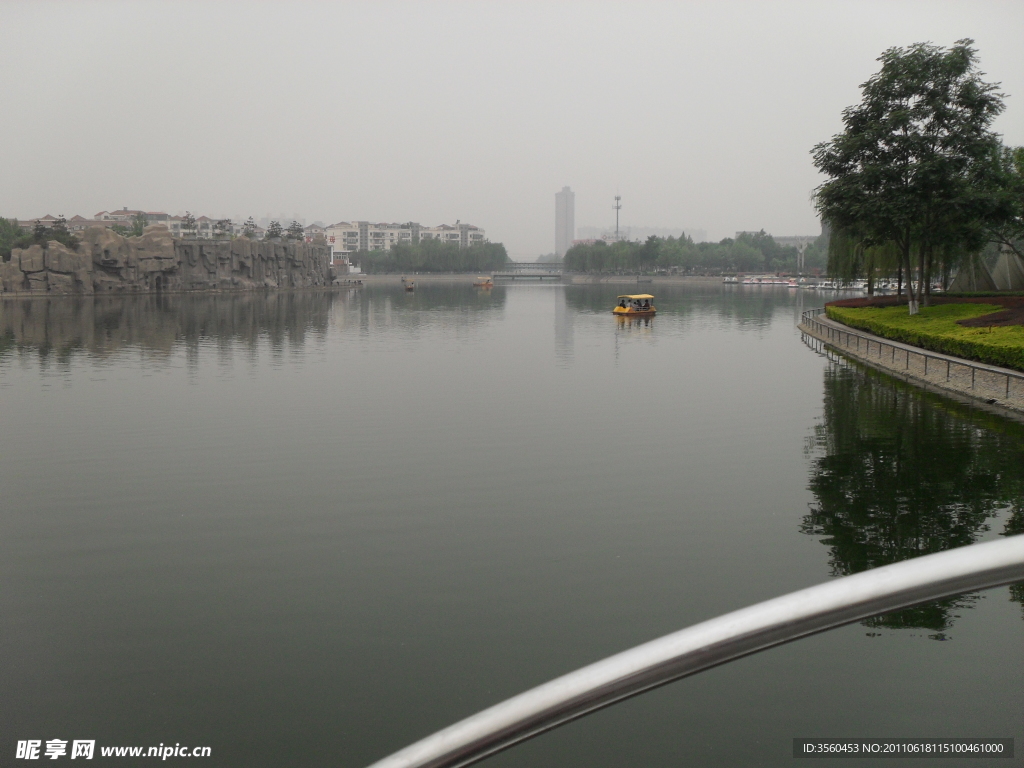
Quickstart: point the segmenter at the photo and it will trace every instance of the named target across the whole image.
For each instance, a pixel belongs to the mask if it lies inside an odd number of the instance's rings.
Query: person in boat
[[[649,300],[645,300],[644,303],[643,309],[645,310],[649,310],[650,308],[650,304]]]
[[[626,304],[625,299],[620,299],[619,305],[617,305],[621,308],[626,308]]]

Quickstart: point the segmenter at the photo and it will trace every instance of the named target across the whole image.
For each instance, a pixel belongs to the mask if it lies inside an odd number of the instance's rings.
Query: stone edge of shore
[[[948,355],[936,353],[901,342],[895,342],[842,324],[828,318],[823,313],[815,318],[817,322],[839,332],[839,340],[832,339],[801,321],[797,326],[801,332],[850,359],[929,391],[942,394],[960,402],[1024,422],[1024,374]],[[925,358],[940,361],[938,371],[944,376],[928,375]],[[859,345],[849,346],[850,335],[858,336],[868,341],[863,350]],[[895,351],[892,362],[886,361],[883,351],[886,347]],[[872,345],[878,345],[879,354],[871,356]],[[1004,389],[1007,373],[1011,376],[1010,386]],[[842,334],[847,334],[847,344],[842,344]],[[941,361],[948,361],[948,367],[942,365]]]

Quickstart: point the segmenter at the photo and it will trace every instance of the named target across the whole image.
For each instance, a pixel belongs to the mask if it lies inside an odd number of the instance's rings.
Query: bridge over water
[[[498,280],[561,280],[563,269],[563,262],[506,262],[503,269],[493,272],[493,279]]]

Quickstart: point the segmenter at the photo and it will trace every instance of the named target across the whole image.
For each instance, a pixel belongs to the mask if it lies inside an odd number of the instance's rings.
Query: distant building
[[[457,221],[455,225],[441,225],[429,228],[420,228],[418,241],[429,239],[435,239],[451,243],[457,243],[460,247],[464,247],[485,242],[486,239],[484,229]]]
[[[18,220],[18,223],[21,229],[27,231],[32,231],[37,224],[46,227],[53,227],[59,219],[51,214],[47,214],[44,216],[28,220]]]
[[[819,235],[804,235],[802,236],[773,236],[774,241],[779,245],[784,246],[792,246],[802,251],[808,245],[814,242],[818,239]]]
[[[204,216],[195,217],[195,231],[186,233],[182,229],[184,217],[171,215],[164,212],[133,210],[125,207],[119,210],[98,212],[90,219],[77,214],[66,221],[67,229],[72,232],[81,232],[91,227],[101,227],[110,228],[116,226],[131,228],[139,215],[144,217],[147,226],[157,224],[166,226],[174,237],[181,237],[186,234],[190,237],[209,238],[242,234],[243,224],[239,222],[232,222],[228,225],[221,225],[220,221],[227,221]],[[58,221],[57,217],[48,214],[37,219],[19,222],[22,228],[31,231],[37,223],[52,228]],[[263,230],[257,228],[258,236],[262,236]]]
[[[87,219],[79,215],[76,215],[67,220],[67,228],[72,232],[80,232],[91,227],[102,226],[108,228],[119,224],[123,226],[123,222],[111,220],[105,220],[98,221],[94,219]]]
[[[556,196],[555,254],[558,258],[562,258],[571,246],[575,237],[574,204],[575,195],[567,185]]]
[[[366,221],[343,222],[324,227],[324,235],[335,254],[343,257],[359,251],[390,250],[397,244],[412,244],[427,240],[437,240],[465,247],[487,241],[485,231],[473,225],[458,222],[454,225],[443,224],[435,227],[426,227],[414,222],[400,223],[374,223]]]
[[[80,232],[90,227],[98,226],[108,228],[117,225],[126,226],[130,221],[118,219],[88,219],[78,214],[65,221],[65,225],[70,232]],[[23,230],[32,231],[37,224],[47,227],[54,227],[60,219],[48,214],[44,216],[29,220],[19,220],[19,225]]]
[[[118,211],[102,211],[94,215],[93,219],[97,221],[109,221],[119,223],[130,223],[132,219],[141,214],[148,217],[146,212],[138,210],[130,210],[126,207]]]
[[[346,255],[360,250],[359,246],[360,240],[360,229],[359,222],[339,222],[325,227],[325,236],[332,249],[332,253]]]

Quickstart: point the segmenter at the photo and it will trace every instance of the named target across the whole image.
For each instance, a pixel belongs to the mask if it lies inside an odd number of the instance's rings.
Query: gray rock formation
[[[0,263],[0,293],[57,294],[100,294],[169,291],[251,290],[269,288],[296,288],[331,285],[330,250],[326,244],[286,242],[252,241],[244,237],[233,240],[190,240],[173,238],[165,226],[148,226],[141,237],[123,237],[105,228],[94,227],[84,231],[77,251],[54,241],[12,251],[11,261]]]

